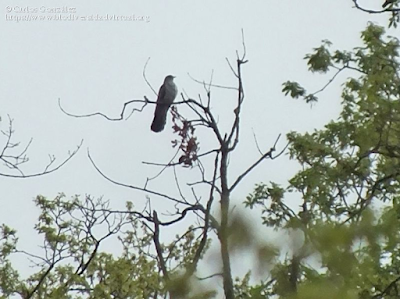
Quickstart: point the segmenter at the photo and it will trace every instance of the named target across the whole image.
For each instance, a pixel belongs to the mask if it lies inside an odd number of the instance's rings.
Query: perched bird
[[[387,7],[385,6],[389,6],[388,5],[395,2],[397,0],[387,0],[383,3],[382,7],[385,8]]]
[[[165,77],[163,85],[160,87],[157,100],[153,121],[151,125],[151,130],[154,132],[160,132],[163,130],[166,123],[166,119],[168,110],[171,105],[176,97],[177,93],[177,88],[173,80],[175,77],[171,75],[167,75],[169,76]]]

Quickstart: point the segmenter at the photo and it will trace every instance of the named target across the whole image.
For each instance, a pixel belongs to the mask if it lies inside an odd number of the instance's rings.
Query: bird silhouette
[[[160,132],[164,129],[166,122],[167,113],[169,108],[173,102],[176,97],[177,93],[177,88],[173,80],[176,77],[169,75],[165,77],[163,85],[160,87],[158,95],[157,102],[154,114],[154,118],[150,128],[154,132]]]

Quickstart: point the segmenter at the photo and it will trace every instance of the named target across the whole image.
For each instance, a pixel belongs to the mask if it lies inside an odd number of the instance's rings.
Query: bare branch
[[[146,75],[146,71],[148,63],[150,59],[150,57],[149,57],[146,62],[143,69],[143,73],[142,74],[145,81],[149,87],[153,92],[155,95],[156,97],[158,94],[154,88],[153,88],[147,79]]]
[[[153,215],[154,229],[153,239],[155,246],[161,270],[167,282],[170,280],[168,271],[165,262],[163,255],[163,251],[159,241],[159,223],[157,213],[156,211],[153,211]]]
[[[237,177],[237,178],[230,188],[229,189],[231,192],[237,186],[244,177],[248,174],[260,163],[265,159],[268,158],[272,159],[272,155],[276,150],[276,145],[280,138],[281,134],[279,134],[276,140],[274,145],[269,151],[265,153],[255,162],[243,173]]]
[[[161,197],[165,198],[180,204],[188,205],[189,204],[185,202],[170,196],[148,189],[145,187],[143,188],[131,185],[121,183],[114,180],[113,180],[104,174],[98,167],[93,160],[88,150],[88,157],[92,164],[100,175],[107,180],[112,183],[116,185],[125,187],[144,192]]]
[[[3,173],[0,173],[0,176],[12,178],[28,178],[40,176],[52,173],[56,171],[62,167],[77,154],[83,143],[83,138],[80,143],[74,151],[69,153],[68,157],[58,165],[52,168],[50,167],[54,164],[55,160],[54,156],[50,156],[50,160],[48,164],[47,164],[42,172],[35,173],[31,174],[23,174],[21,170],[19,169],[17,164],[17,168],[21,174],[22,175],[15,175]]]
[[[135,111],[140,112],[142,112],[145,107],[150,103],[151,104],[156,104],[156,102],[148,100],[149,99],[145,96],[144,95],[144,100],[131,100],[124,103],[119,117],[117,118],[112,118],[100,112],[96,112],[88,114],[84,114],[80,115],[70,113],[65,110],[61,105],[61,101],[60,97],[58,100],[58,104],[61,111],[65,114],[72,117],[79,118],[83,118],[97,116],[101,116],[110,121],[120,121],[124,119],[124,113],[126,108],[129,104],[136,103],[143,103],[143,106],[140,108],[133,108],[132,111],[128,117],[129,118]]]
[[[358,4],[358,0],[352,0],[355,5],[356,8],[364,12],[366,12],[370,14],[380,14],[386,12],[386,11],[399,12],[400,10],[399,8],[389,8],[389,7],[385,9],[379,10],[374,10],[366,9],[362,7]]]
[[[55,265],[56,264],[51,264],[48,268],[41,276],[38,283],[36,285],[24,298],[28,298],[26,299],[32,298],[34,294],[38,291],[40,287],[43,283],[46,278],[50,273],[54,267]]]
[[[197,279],[201,281],[204,280],[205,280],[219,276],[223,276],[223,273],[215,273],[208,276],[202,277],[196,277]]]
[[[206,84],[210,87],[214,87],[224,89],[235,90],[238,88],[234,87],[227,86],[215,84],[211,84],[211,82],[208,84]],[[203,81],[199,81],[201,80],[196,79],[189,74],[191,73],[187,73],[187,74],[191,80],[192,79],[195,82],[200,84],[203,85],[206,83]]]
[[[253,137],[258,151],[260,155],[264,155],[263,154],[261,150],[258,143],[257,138],[253,129],[252,128]]]
[[[400,276],[395,279],[388,285],[387,286],[383,291],[373,296],[372,298],[384,298],[384,297],[391,289],[392,288],[400,281]]]
[[[143,161],[142,164],[157,166],[161,166],[163,167],[155,176],[146,179],[145,187],[147,186],[148,182],[155,179],[161,175],[169,166],[173,166],[181,164],[179,163],[172,163],[177,156],[179,152],[179,148],[167,164],[157,163],[147,162]]]
[[[241,105],[242,105],[244,98],[244,92],[241,72],[241,68],[242,64],[246,63],[247,61],[239,59],[237,61],[237,73],[236,75],[238,79],[238,85],[237,92],[238,90],[237,99],[237,105],[235,109],[234,110],[235,115],[235,119],[229,134],[229,136],[227,139],[228,146],[231,142],[234,135],[235,135],[235,139],[233,143],[229,149],[229,151],[233,151],[238,143],[239,141],[239,135],[240,129],[239,131],[240,119]]]

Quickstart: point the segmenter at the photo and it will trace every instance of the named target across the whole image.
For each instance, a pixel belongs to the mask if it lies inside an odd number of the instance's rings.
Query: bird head
[[[174,78],[177,78],[175,76],[169,75],[167,77],[166,75],[164,82],[172,82]]]

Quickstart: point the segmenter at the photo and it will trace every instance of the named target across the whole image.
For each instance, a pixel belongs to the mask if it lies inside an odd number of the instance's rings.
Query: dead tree
[[[180,194],[180,198],[159,192],[150,188],[146,182],[145,187],[120,182],[111,178],[101,170],[100,166],[88,152],[88,157],[100,175],[114,184],[146,193],[150,197],[161,197],[174,204],[175,212],[171,216],[175,219],[167,221],[160,219],[160,214],[148,204],[144,211],[136,211],[132,209],[120,213],[128,213],[136,219],[140,219],[148,229],[152,231],[155,254],[165,284],[169,290],[171,298],[179,298],[184,295],[187,290],[183,290],[181,285],[177,285],[176,267],[171,267],[170,256],[160,240],[160,235],[163,229],[181,221],[189,214],[195,214],[197,218],[197,225],[188,229],[188,231],[197,231],[195,249],[190,257],[190,262],[186,261],[178,264],[180,270],[179,281],[192,277],[196,270],[199,262],[207,247],[210,233],[215,233],[219,241],[222,264],[221,272],[211,276],[217,275],[222,277],[224,294],[227,299],[235,298],[233,276],[231,269],[230,247],[231,225],[231,212],[230,203],[232,194],[246,176],[263,161],[269,159],[274,159],[283,153],[286,147],[275,155],[276,147],[280,134],[277,138],[275,143],[268,151],[260,152],[260,156],[241,174],[232,183],[228,182],[229,166],[229,158],[232,152],[237,148],[240,141],[241,116],[242,106],[245,102],[245,96],[242,69],[247,62],[245,45],[243,41],[243,56],[237,54],[235,66],[231,64],[227,58],[228,65],[236,81],[236,87],[230,87],[218,85],[211,81],[207,83],[192,79],[202,85],[205,89],[206,96],[195,99],[182,93],[179,101],[175,102],[171,110],[173,124],[173,132],[179,137],[172,141],[172,145],[177,150],[173,159],[167,163],[144,162],[145,164],[162,168],[160,174],[168,169],[173,169],[174,175],[179,167],[197,169],[200,174],[200,180],[187,184],[192,192],[193,198],[189,200],[180,193],[181,187],[176,178],[176,185]],[[233,112],[233,120],[228,132],[223,132],[217,122],[217,116],[211,107],[212,98],[210,93],[213,88],[231,89],[236,91],[236,97]],[[133,100],[125,103],[121,112],[120,117],[114,118],[99,112],[83,115],[72,114],[62,109],[60,101],[60,108],[67,114],[74,117],[86,117],[101,116],[111,121],[116,121],[124,119],[124,113],[129,104],[136,103],[143,103],[142,109],[133,109],[131,115],[135,111],[142,111],[149,104],[155,104],[155,101],[150,101],[146,96],[143,100]],[[211,132],[217,142],[218,146],[203,152],[199,150],[198,130],[207,130]],[[194,116],[190,118],[180,114],[177,108],[182,106],[189,107]],[[214,216],[211,208],[216,204],[215,199],[219,200],[220,216]],[[201,187],[203,191],[207,189],[207,198],[200,199],[196,193],[196,189]],[[203,161],[207,157],[213,160],[212,166],[205,168]],[[156,180],[157,176],[146,181]],[[144,70],[144,79],[147,81]]]

